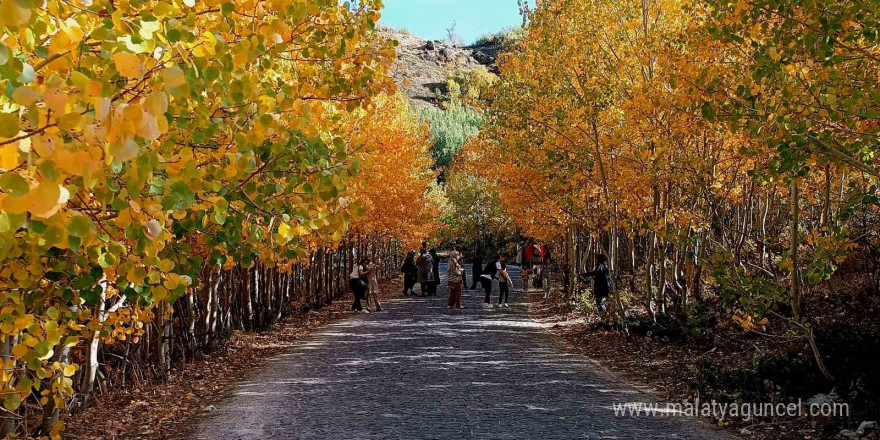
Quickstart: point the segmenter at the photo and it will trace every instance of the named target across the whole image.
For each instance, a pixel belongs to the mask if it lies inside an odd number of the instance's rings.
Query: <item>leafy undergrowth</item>
[[[70,419],[65,438],[99,440],[138,438],[143,439],[172,439],[189,437],[196,418],[205,414],[209,406],[218,404],[238,382],[246,379],[257,368],[276,355],[290,349],[301,339],[328,323],[351,316],[351,297],[347,296],[322,309],[293,314],[265,332],[235,332],[221,349],[202,360],[180,366],[173,370],[172,379],[165,383],[100,396],[86,412]],[[382,297],[388,297],[399,291],[398,282],[393,281],[382,285]]]
[[[736,326],[720,323],[724,319],[706,309],[697,310],[688,322],[662,321],[658,324],[633,319],[629,326],[629,335],[600,321],[597,315],[579,311],[558,296],[543,300],[536,296],[533,300],[532,312],[538,320],[556,323],[551,330],[565,342],[629,381],[653,388],[657,402],[693,402],[697,396],[701,402],[795,402],[829,392],[834,388],[850,407],[850,418],[803,417],[713,421],[748,439],[837,439],[843,429],[854,431],[862,421],[877,420],[880,415],[880,376],[875,370],[880,364],[880,301],[870,297],[851,298],[847,301],[820,300],[808,306],[818,324],[817,342],[828,367],[837,378],[833,383],[822,377],[804,341],[790,339],[783,334],[772,336],[744,332]]]

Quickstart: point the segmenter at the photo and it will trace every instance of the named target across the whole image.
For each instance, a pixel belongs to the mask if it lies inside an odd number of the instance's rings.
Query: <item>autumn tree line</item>
[[[838,295],[844,279],[848,293],[877,293],[880,245],[878,207],[880,131],[880,29],[875,3],[846,0],[683,0],[663,1],[543,0],[530,14],[523,37],[499,60],[500,80],[483,104],[485,121],[481,134],[468,142],[457,165],[495,190],[506,212],[523,234],[553,243],[559,276],[568,294],[582,291],[576,275],[591,268],[594,253],[608,254],[614,280],[612,321],[623,327],[639,309],[649,319],[687,317],[695,308],[709,306],[747,331],[786,333],[805,343],[823,374],[830,378],[836,373],[827,369],[813,336],[822,327],[810,318],[818,298]]]
[[[342,293],[355,257],[370,256],[383,262],[382,275],[390,275],[398,267],[401,249],[428,234],[434,225],[438,199],[426,128],[412,113],[388,77],[395,43],[376,33],[381,1],[367,0],[342,4],[333,0],[247,0],[47,1],[0,1],[0,81],[4,85],[0,103],[0,352],[2,358],[0,436],[60,438],[66,415],[84,408],[96,394],[167,378],[175,364],[207,354],[233,330],[261,330],[294,311],[324,306]]]

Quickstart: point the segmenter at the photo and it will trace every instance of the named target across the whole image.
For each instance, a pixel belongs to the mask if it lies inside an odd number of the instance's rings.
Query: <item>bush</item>
[[[475,43],[475,45],[481,45],[498,44],[508,49],[523,39],[525,35],[525,31],[523,27],[519,26],[507,27],[501,31],[481,36]]]
[[[446,96],[442,96],[454,104],[460,103],[466,106],[477,106],[482,102],[487,101],[494,86],[498,82],[498,77],[492,73],[484,66],[479,66],[472,69],[459,69],[447,75],[446,90]]]

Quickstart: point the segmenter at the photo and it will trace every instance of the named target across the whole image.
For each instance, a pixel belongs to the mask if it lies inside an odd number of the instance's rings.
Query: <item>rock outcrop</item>
[[[495,63],[502,46],[495,44],[490,44],[467,46],[459,46],[436,40],[428,40],[411,35],[407,32],[386,28],[382,31],[389,37],[398,41],[397,58],[393,70],[393,76],[399,87],[409,98],[414,107],[418,108],[431,105],[435,106],[439,105],[438,94],[442,94],[445,90],[448,73],[461,69],[471,69],[481,65],[492,71],[497,71]]]

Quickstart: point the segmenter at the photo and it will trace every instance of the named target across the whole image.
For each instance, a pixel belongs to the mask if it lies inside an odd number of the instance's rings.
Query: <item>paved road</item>
[[[510,309],[481,309],[482,292],[465,291],[463,311],[445,309],[445,287],[438,296],[429,298],[411,297],[389,301],[384,312],[358,315],[311,335],[295,350],[272,360],[249,381],[242,383],[198,428],[197,439],[519,439],[700,439],[729,438],[684,419],[657,417],[615,417],[611,404],[647,399],[643,393],[610,379],[585,357],[568,352],[528,316],[526,297],[518,291],[512,292]],[[514,281],[519,284],[518,272],[513,268]]]

